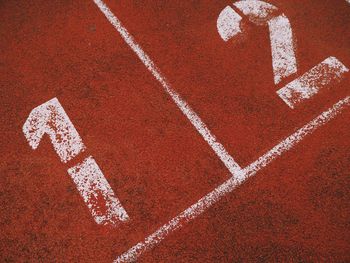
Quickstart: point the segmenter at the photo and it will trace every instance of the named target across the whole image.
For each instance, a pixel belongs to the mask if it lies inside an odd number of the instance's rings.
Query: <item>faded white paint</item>
[[[33,109],[30,114],[23,127],[23,131],[30,145],[33,149],[37,148],[44,134],[48,134],[51,140],[55,150],[59,156],[62,162],[67,162],[83,151],[85,147],[77,131],[68,116],[59,102],[56,97]],[[81,195],[89,208],[94,219],[99,224],[110,224],[114,225],[117,221],[124,221],[128,219],[128,215],[114,194],[111,188],[100,169],[92,157],[88,157],[81,163],[69,169],[68,172],[73,179]]]
[[[296,104],[302,102],[303,100],[311,98],[312,96],[316,94],[323,88],[333,82],[338,81],[344,77],[344,73],[348,72],[349,70],[346,66],[341,63],[337,58],[333,57],[329,57],[319,64],[314,67],[304,74],[277,91],[277,93],[280,97],[289,107],[294,108]]]
[[[238,14],[229,6],[227,6],[227,7],[223,9],[219,16],[217,20],[217,29],[220,35],[224,41],[227,41],[234,36],[241,32],[240,23],[242,19],[242,17]]]
[[[252,22],[258,25],[268,25],[270,34],[271,49],[272,57],[272,64],[275,84],[277,84],[285,78],[297,72],[297,63],[294,50],[293,36],[291,26],[289,20],[284,14],[276,16],[275,14],[278,9],[274,6],[263,1],[258,1],[252,0],[250,1],[240,1],[233,4],[235,8],[236,8],[246,16]],[[221,12],[217,20],[217,28],[219,33],[223,40],[227,41],[228,40],[241,32],[240,21],[241,23],[242,18],[238,13],[228,6]]]
[[[206,195],[194,204],[182,212],[167,223],[162,226],[144,240],[140,242],[118,257],[114,262],[133,262],[145,252],[153,248],[170,234],[195,218],[200,215],[209,208],[216,203],[226,195],[234,190],[239,185],[247,179],[255,174],[285,152],[289,150],[307,136],[311,134],[320,127],[328,122],[339,114],[346,108],[350,106],[350,95],[335,104],[329,109],[318,116],[310,122],[282,141],[265,154],[249,165],[244,170],[244,178],[238,181],[232,177]]]
[[[114,193],[108,182],[94,159],[90,156],[81,163],[69,169],[68,168],[68,173],[72,178],[77,187],[78,190],[84,201],[88,207],[93,217],[97,224],[110,225],[114,225],[120,221],[125,221],[129,219],[127,213]]]
[[[249,20],[257,24],[266,24],[266,23],[272,15],[272,14],[278,10],[277,7],[274,6],[268,3],[263,1],[253,0],[246,0],[244,1],[239,1],[234,3],[233,5],[238,9],[245,15],[248,16]]]
[[[282,79],[287,77],[297,72],[297,63],[294,50],[293,38],[291,26],[287,17],[283,14],[269,20],[268,23],[269,28],[271,45],[272,57],[272,63],[274,75],[274,81],[277,85]]]
[[[77,131],[68,116],[59,102],[56,97],[37,107],[32,110],[22,128],[24,134],[30,145],[33,149],[37,148],[44,134],[48,134],[55,150],[62,162],[67,162],[73,158],[85,149],[85,147]]]
[[[233,158],[229,154],[224,147],[215,137],[201,119],[171,86],[150,58],[135,41],[133,37],[129,33],[119,20],[104,3],[102,0],[95,0],[93,1],[125,41],[135,53],[146,67],[159,82],[178,107],[187,118],[224,164],[233,176],[239,180],[241,173],[241,168]]]
[[[94,0],[95,3],[119,33],[125,41],[137,55],[147,68],[161,84],[167,93],[171,96],[174,101],[216,153],[230,171],[232,176],[225,182],[168,222],[162,226],[152,234],[148,236],[145,240],[140,242],[118,257],[114,262],[131,262],[135,261],[145,252],[151,249],[159,243],[170,234],[195,218],[200,215],[227,194],[233,191],[237,186],[256,173],[286,151],[290,149],[307,136],[339,114],[342,110],[350,105],[350,97],[347,97],[337,103],[331,108],[324,112],[309,123],[281,142],[260,158],[248,166],[242,171],[239,166],[226,151],[221,144],[219,144],[201,120],[170,86],[149,57],[134,40],[126,29],[104,3],[100,0]],[[236,29],[229,29],[229,33],[223,35],[224,39],[238,31],[237,27]],[[263,10],[263,16],[267,17],[272,12]],[[251,8],[253,10],[248,12],[262,12]],[[253,2],[263,2],[261,1],[250,1]]]

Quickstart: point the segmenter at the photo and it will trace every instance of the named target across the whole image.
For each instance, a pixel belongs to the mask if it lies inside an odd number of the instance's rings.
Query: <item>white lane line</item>
[[[267,165],[278,156],[279,156],[284,152],[290,149],[302,140],[307,135],[313,133],[316,129],[325,124],[332,119],[337,115],[346,107],[350,105],[350,97],[349,95],[335,104],[329,109],[321,114],[310,122],[282,141],[270,150],[255,161],[243,169],[244,173],[248,175],[251,173],[255,173]]]
[[[343,78],[345,73],[350,70],[335,57],[329,57],[323,61],[298,78],[292,81],[282,88],[276,92],[280,97],[290,108],[294,108],[296,104],[310,98],[319,92],[323,88],[331,83],[339,81]]]
[[[187,117],[192,124],[205,140],[228,169],[232,176],[236,177],[237,180],[241,180],[242,172],[241,168],[229,154],[221,143],[219,143],[215,137],[196,113],[191,108],[170,85],[151,59],[136,42],[119,20],[106,5],[102,0],[94,0],[94,2],[112,25],[119,33],[124,40],[136,54],[145,66],[160,83],[166,92],[170,95],[172,99],[185,116]]]
[[[312,129],[302,128],[285,140],[291,140],[286,144],[281,142],[277,152],[275,148],[264,155],[263,159],[260,158],[247,167],[244,174],[239,166],[225,150],[222,145],[217,142],[215,138],[200,119],[170,86],[160,72],[156,67],[153,62],[134,40],[133,38],[103,2],[99,0],[94,0],[95,3],[111,23],[121,35],[126,42],[138,56],[148,69],[161,84],[167,93],[171,96],[174,101],[216,153],[230,171],[233,176],[197,202],[165,224],[143,241],[137,244],[118,257],[114,262],[133,262],[146,251],[151,249],[163,240],[167,236],[174,231],[201,214],[227,194],[231,192],[246,179],[254,174],[284,152],[288,150],[301,140],[305,136],[311,133],[341,112],[344,108],[350,104],[350,98],[348,97],[340,101],[327,111],[323,113],[307,125],[315,123]]]
[[[298,143],[306,136],[313,133],[318,128],[325,124],[342,112],[345,108],[350,106],[350,95],[335,104],[326,111],[322,113],[310,122],[282,141],[257,160],[244,169],[244,178],[240,180],[236,180],[232,177],[206,195],[194,204],[182,212],[167,223],[162,226],[152,234],[147,237],[144,241],[140,242],[118,257],[114,262],[133,262],[145,252],[151,249],[157,245],[171,233],[178,229],[201,214],[217,202],[227,194],[233,191],[236,187],[255,174],[261,169],[266,166],[284,152],[289,150]]]

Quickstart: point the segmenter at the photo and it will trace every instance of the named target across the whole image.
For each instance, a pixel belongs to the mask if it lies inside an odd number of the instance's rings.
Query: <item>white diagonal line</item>
[[[350,106],[350,95],[335,104],[329,109],[318,116],[310,122],[282,141],[243,170],[244,172],[243,179],[238,181],[232,177],[203,197],[194,204],[179,214],[167,223],[162,226],[152,234],[147,237],[144,241],[140,242],[118,257],[114,262],[133,262],[145,252],[153,248],[171,233],[195,218],[200,215],[227,194],[231,192],[239,185],[251,176],[255,175],[258,171],[266,166],[280,155],[289,150],[308,135],[313,133],[318,128],[325,124],[343,111],[346,107]]]
[[[95,3],[104,14],[109,21],[120,34],[124,40],[136,54],[147,68],[160,83],[182,112],[186,116],[223,162],[233,176],[188,208],[179,214],[167,223],[162,226],[143,241],[137,244],[118,257],[114,262],[133,262],[146,251],[153,248],[171,233],[195,218],[200,215],[227,194],[233,191],[239,185],[251,176],[255,175],[257,172],[286,151],[292,148],[306,136],[312,133],[319,127],[325,124],[341,112],[345,107],[350,105],[350,96],[333,105],[333,107],[324,112],[290,136],[281,142],[257,160],[242,170],[238,164],[233,159],[211,133],[199,117],[169,84],[150,58],[140,47],[117,18],[101,0],[94,0]]]
[[[94,0],[94,2],[112,25],[120,34],[123,39],[136,54],[146,67],[160,83],[166,92],[170,95],[172,99],[185,116],[188,118],[191,123],[201,135],[228,169],[232,175],[238,180],[242,179],[239,178],[242,174],[241,168],[229,154],[221,143],[219,143],[215,137],[210,131],[200,118],[191,108],[170,85],[151,59],[136,42],[119,20],[106,5],[102,0]]]

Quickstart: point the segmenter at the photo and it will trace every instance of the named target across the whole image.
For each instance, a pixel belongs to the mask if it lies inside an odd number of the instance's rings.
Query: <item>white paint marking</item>
[[[120,221],[125,221],[129,218],[125,210],[111,188],[108,182],[94,159],[90,156],[81,163],[67,170],[75,183],[80,194],[83,198],[97,224],[108,225],[106,224],[114,225]]]
[[[295,55],[294,51],[293,38],[291,26],[287,17],[286,18],[283,14],[273,18],[268,21],[270,36],[272,56],[272,63],[274,75],[274,81],[277,85],[282,79],[287,77],[297,72],[297,64]]]
[[[240,1],[233,4],[237,9],[247,16],[250,21],[258,25],[263,25],[267,23],[269,28],[272,56],[272,64],[275,84],[277,84],[283,79],[297,72],[297,64],[294,49],[292,29],[288,18],[283,14],[276,17],[272,17],[273,13],[278,10],[275,6],[262,1]],[[220,35],[224,41],[228,41],[232,37],[241,32],[240,24],[242,17],[230,7],[228,5],[220,14],[217,21],[217,28]]]
[[[288,84],[279,90],[278,89],[277,93],[281,98],[290,108],[294,108],[296,104],[301,102],[306,99],[310,98],[319,92],[323,88],[329,84],[333,82],[338,81],[343,77],[344,73],[350,70],[338,60],[334,57],[329,57],[298,78]]]
[[[162,85],[166,92],[171,96],[174,101],[216,153],[230,171],[233,176],[224,183],[202,198],[196,203],[165,224],[143,241],[137,244],[118,257],[114,262],[133,262],[146,251],[152,248],[162,241],[167,236],[174,231],[201,214],[227,194],[231,192],[246,179],[254,174],[284,152],[288,150],[303,139],[306,135],[310,134],[340,113],[344,108],[350,104],[350,96],[340,101],[327,111],[322,114],[280,143],[270,151],[247,167],[243,173],[239,166],[226,151],[221,144],[218,143],[215,138],[200,119],[170,86],[149,57],[134,40],[126,29],[103,2],[99,0],[94,0],[95,3],[126,42],[137,55],[147,68]]]
[[[151,59],[150,58],[135,41],[133,37],[129,33],[119,20],[104,3],[102,0],[94,0],[94,2],[125,41],[135,53],[146,67],[160,83],[164,89],[171,97],[175,103],[182,112],[189,120],[213,150],[234,177],[239,180],[242,173],[241,168],[229,154],[221,143],[219,143],[215,137],[210,131],[200,118],[180,96],[170,85]]]
[[[234,36],[241,32],[242,32],[240,26],[240,22],[243,18],[238,14],[229,6],[227,6],[227,7],[223,9],[219,16],[217,20],[217,29],[220,35],[224,41],[227,41]]]
[[[279,156],[284,152],[290,149],[302,140],[307,135],[313,133],[316,129],[325,124],[342,112],[342,110],[350,105],[350,95],[335,104],[329,109],[321,114],[310,122],[275,146],[270,151],[266,153],[244,169],[245,174],[255,173],[267,165],[278,156]]]
[[[24,134],[32,149],[36,149],[45,133],[48,134],[56,152],[60,158],[62,162],[67,162],[73,158],[86,148],[85,147],[77,131],[68,116],[59,102],[56,97],[37,107],[32,110],[22,128]]]
[[[306,136],[313,133],[314,131],[334,118],[346,108],[350,106],[350,95],[335,104],[329,109],[318,116],[310,122],[282,141],[257,160],[244,169],[244,176],[241,180],[236,180],[232,177],[219,186],[211,192],[206,195],[194,204],[182,212],[145,239],[144,241],[140,242],[118,257],[114,262],[133,262],[145,252],[153,248],[170,234],[203,213],[205,211],[216,203],[227,194],[233,191],[236,187],[255,174],[285,152],[289,150],[298,143]]]
[[[278,10],[277,7],[263,1],[252,0],[248,1],[247,0],[245,1],[239,1],[233,4],[233,5],[241,11],[244,15],[248,16],[249,20],[257,24],[265,24],[269,19],[274,12]]]
[[[293,38],[291,26],[287,17],[283,14],[276,17],[271,17],[274,12],[278,10],[276,7],[263,1],[239,1],[233,5],[236,7],[247,16],[248,16],[249,20],[257,24],[263,24],[268,23],[270,36],[272,55],[272,63],[274,75],[274,81],[276,85],[283,79],[297,72],[297,64],[294,51]]]

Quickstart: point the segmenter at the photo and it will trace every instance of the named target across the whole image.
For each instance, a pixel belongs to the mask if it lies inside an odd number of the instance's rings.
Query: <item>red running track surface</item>
[[[0,262],[111,262],[123,253],[228,179],[231,175],[223,164],[92,1],[38,1],[33,2],[23,1],[5,1],[0,4],[0,90],[1,158],[0,165]],[[192,221],[170,235],[158,245],[141,256],[139,262],[239,262],[304,261],[345,262],[350,260],[349,205],[350,190],[349,167],[350,163],[349,110],[345,111],[266,167]],[[229,42],[222,41],[217,32],[216,23],[219,12],[232,1],[109,1],[107,4],[167,78],[172,87],[183,97],[241,166],[245,167],[293,132],[349,94],[350,80],[349,74],[340,82],[324,90],[293,111],[277,96],[272,73],[270,44],[266,28],[244,23],[245,34]],[[22,126],[32,109],[56,96],[67,113],[129,215],[130,220],[115,227],[97,226],[67,172],[68,168],[86,157],[85,153],[65,165],[60,162],[47,137],[35,152],[30,148],[22,132]],[[295,38],[299,72],[305,72],[329,56],[335,56],[350,68],[350,5],[341,0],[308,0],[292,1],[268,1],[280,8],[290,20]]]

